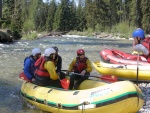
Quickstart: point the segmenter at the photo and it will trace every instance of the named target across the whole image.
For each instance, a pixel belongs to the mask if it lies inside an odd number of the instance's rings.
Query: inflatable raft
[[[92,62],[94,67],[100,74],[105,74],[103,75],[107,74],[114,75],[121,79],[126,79],[135,81],[137,77],[137,65],[133,65],[119,64],[112,64],[106,63],[99,61],[101,62]],[[147,66],[139,65],[138,68],[138,80],[141,81],[146,81],[144,82],[150,81],[150,66],[146,65]]]
[[[122,81],[113,83],[109,83],[103,82],[99,80],[86,80],[79,86],[79,90],[65,90],[60,88],[52,87],[41,87],[36,85],[29,82],[24,82],[21,89],[21,93],[24,99],[28,101],[30,103],[36,106],[40,109],[44,111],[46,111],[54,113],[136,113],[142,107],[144,102],[143,100],[144,96],[140,89],[134,84],[132,82],[128,81]]]
[[[107,63],[120,64],[127,64],[136,65],[137,63],[137,59],[138,55],[136,53],[136,55],[134,54],[126,53],[122,51],[116,49],[112,49],[106,48],[100,51],[100,56],[101,60]],[[144,57],[140,55],[139,58],[139,64],[142,65],[150,65]]]

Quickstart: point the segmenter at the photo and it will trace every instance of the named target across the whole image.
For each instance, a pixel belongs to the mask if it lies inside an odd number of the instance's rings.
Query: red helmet
[[[77,55],[80,54],[84,54],[85,53],[83,49],[78,49],[77,51]]]

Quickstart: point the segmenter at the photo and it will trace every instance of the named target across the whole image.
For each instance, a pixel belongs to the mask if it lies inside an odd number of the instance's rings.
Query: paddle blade
[[[60,80],[61,84],[61,86],[65,89],[69,89],[69,87],[70,81],[67,79],[65,78]]]
[[[28,79],[24,73],[25,72],[21,72],[19,76],[19,78],[28,82],[30,82],[32,81]]]
[[[117,77],[113,75],[102,75],[104,76],[100,76],[100,79],[110,82],[117,82]]]

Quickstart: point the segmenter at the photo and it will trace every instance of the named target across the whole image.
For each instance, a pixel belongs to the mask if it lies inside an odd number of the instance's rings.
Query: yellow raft
[[[112,64],[106,63],[99,61],[101,62],[92,62],[94,67],[99,73],[104,75],[107,74],[114,75],[118,77],[119,78],[131,80],[136,80],[137,76],[137,65],[133,65],[119,64]],[[140,65],[138,67],[138,80],[143,81],[149,81],[150,79],[150,66],[146,66]]]
[[[109,83],[103,82],[99,80],[86,80],[79,86],[79,90],[65,90],[60,88],[52,87],[41,87],[33,84],[29,82],[24,82],[21,89],[21,93],[24,99],[36,106],[40,109],[44,111],[46,111],[54,113],[136,113],[142,107],[144,102],[143,100],[144,96],[140,89],[136,85],[129,81],[122,81],[113,83]]]

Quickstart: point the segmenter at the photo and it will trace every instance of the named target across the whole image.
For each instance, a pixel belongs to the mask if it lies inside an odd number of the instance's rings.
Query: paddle
[[[137,63],[137,81],[136,85],[138,86],[138,77],[139,65],[138,67],[139,63],[139,53],[138,51]],[[139,94],[137,92],[138,98],[138,102],[137,107],[139,103]]]
[[[101,78],[99,79],[109,82],[117,82],[117,77],[113,75],[104,75],[97,77],[99,76],[90,75],[89,77]],[[81,74],[77,73],[72,73],[71,71],[71,74],[81,75],[82,76]]]
[[[138,77],[139,65],[139,53],[138,51],[137,63],[137,78],[136,76],[137,83],[136,83],[138,87]]]
[[[28,82],[30,82],[32,81],[28,79],[24,73],[25,72],[21,72],[19,75],[19,78]]]
[[[59,79],[62,87],[65,89],[69,89],[69,87],[70,81],[68,79],[64,78],[65,79]]]

